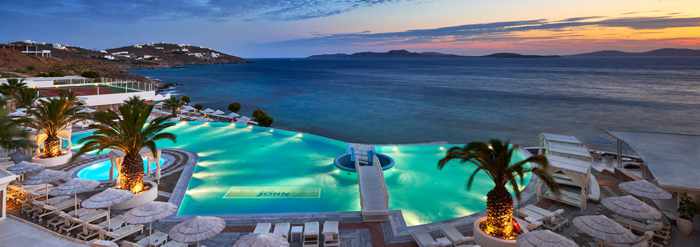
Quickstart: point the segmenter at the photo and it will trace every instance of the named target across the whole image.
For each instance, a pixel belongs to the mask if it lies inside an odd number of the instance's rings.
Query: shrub
[[[198,111],[200,111],[204,109],[204,106],[201,104],[195,104],[193,107]]]
[[[253,116],[253,120],[257,122],[260,126],[269,127],[271,126],[274,121],[274,119],[267,114],[267,113],[260,109],[256,109],[253,113],[252,116]]]
[[[99,78],[100,76],[101,75],[97,72],[93,71],[83,71],[85,72],[81,73],[81,76],[89,78]]]
[[[236,102],[232,103],[228,105],[228,110],[232,112],[238,113],[240,111],[241,105],[240,103]]]
[[[66,75],[61,71],[52,71],[47,73],[47,77],[62,77]]]
[[[34,71],[35,69],[35,67],[31,65],[27,66],[24,68],[28,71]]]
[[[186,104],[189,104],[191,101],[190,97],[189,97],[185,95],[184,95],[180,97],[180,100]]]
[[[684,193],[685,194],[681,194],[680,199],[679,207],[678,209],[679,217],[685,219],[692,220],[697,213],[698,209],[698,206],[694,203],[692,198],[686,194]]]

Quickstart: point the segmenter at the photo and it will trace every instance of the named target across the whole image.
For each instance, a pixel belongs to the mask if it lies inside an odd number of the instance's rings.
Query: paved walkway
[[[57,236],[28,224],[21,222],[11,218],[0,220],[0,246],[31,246],[54,247],[83,247],[87,245],[78,244],[67,240],[58,238]]]

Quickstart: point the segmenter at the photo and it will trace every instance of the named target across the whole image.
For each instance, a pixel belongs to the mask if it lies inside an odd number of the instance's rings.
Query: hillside
[[[116,48],[99,51],[77,47],[58,44],[25,41],[5,44],[0,44],[0,75],[5,74],[9,76],[30,76],[61,75],[80,74],[87,71],[99,72],[100,76],[107,77],[130,79],[144,79],[143,77],[129,74],[128,69],[135,67],[167,67],[196,64],[245,63],[246,61],[241,58],[206,48],[188,45],[169,44],[165,43],[138,45]]]
[[[515,53],[493,53],[495,54],[486,55],[481,57],[498,58],[558,58],[561,56],[553,55],[526,55]]]
[[[167,67],[191,64],[212,64],[235,63],[246,63],[245,60],[239,57],[233,56],[207,48],[189,45],[161,43],[136,45],[107,49],[103,57],[115,61],[125,62],[137,66],[142,66]]]

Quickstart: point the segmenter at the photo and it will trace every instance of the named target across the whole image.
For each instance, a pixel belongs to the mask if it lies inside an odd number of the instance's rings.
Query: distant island
[[[413,52],[406,50],[391,50],[387,52],[361,52],[350,54],[341,53],[333,54],[314,55],[306,58],[309,59],[342,59],[365,58],[454,58],[477,57],[506,58],[555,58],[560,56],[526,55],[514,53],[498,53],[482,56],[467,56],[434,52]]]
[[[643,56],[652,57],[700,57],[700,50],[690,49],[668,48],[664,48],[643,52],[627,52],[612,50],[601,51],[570,55],[531,55],[515,53],[497,53],[480,56],[469,56],[450,54],[435,52],[413,52],[406,50],[391,50],[387,52],[361,52],[349,54],[343,53],[315,55],[307,57],[307,59],[346,59],[369,58],[461,58],[474,57],[497,58],[549,58],[572,57],[626,57],[635,56],[639,57]]]
[[[635,56],[639,57],[641,56],[652,57],[656,56],[657,57],[700,57],[700,50],[690,49],[668,48],[664,48],[643,52],[628,52],[613,50],[599,51],[595,52],[572,55],[573,56],[598,57],[626,57]]]

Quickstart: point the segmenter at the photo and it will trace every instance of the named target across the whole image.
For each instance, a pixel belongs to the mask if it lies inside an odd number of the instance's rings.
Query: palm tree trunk
[[[43,156],[46,158],[56,157],[61,155],[60,139],[56,136],[47,136],[46,140],[44,142]]]
[[[487,194],[487,208],[486,210],[487,218],[480,226],[483,231],[492,236],[504,239],[513,239],[516,237],[513,231],[512,217],[513,213],[513,200],[510,194],[506,189],[505,186],[497,186]]]
[[[124,159],[122,163],[122,167],[119,175],[118,182],[118,187],[122,189],[132,191],[133,193],[137,193],[143,190],[144,186],[143,179],[144,175],[143,166],[143,160],[141,156],[137,153],[138,154],[127,154]]]

